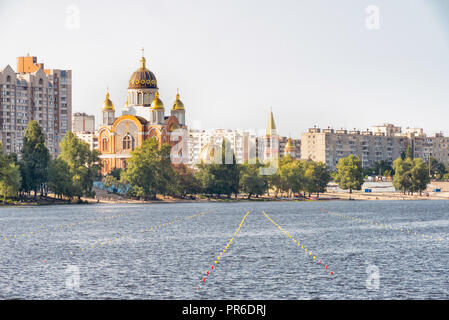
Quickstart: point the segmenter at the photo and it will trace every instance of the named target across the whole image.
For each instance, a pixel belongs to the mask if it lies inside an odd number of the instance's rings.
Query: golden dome
[[[173,102],[173,106],[172,109],[175,110],[184,110],[184,106],[181,100],[180,99],[179,91],[176,96],[176,99],[174,103]]]
[[[103,104],[103,109],[102,107],[103,112],[105,110],[113,110],[114,112],[115,108],[113,103],[110,99],[110,97],[109,92],[107,92],[105,100]]]
[[[146,60],[144,56],[143,55],[140,61],[141,61],[141,67],[132,74],[129,81],[129,85],[128,89],[136,89],[149,88],[158,89],[157,85],[157,81],[155,76],[151,71],[146,68]]]
[[[291,138],[288,138],[287,144],[285,146],[285,150],[284,148],[285,153],[290,153],[295,152],[295,148],[294,146]]]
[[[157,91],[154,99],[152,103],[151,104],[150,108],[153,109],[164,109],[164,107],[163,103],[159,98],[159,94]]]

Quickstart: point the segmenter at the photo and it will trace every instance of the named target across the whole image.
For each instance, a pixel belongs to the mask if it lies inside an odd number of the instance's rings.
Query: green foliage
[[[280,163],[279,177],[277,187],[278,190],[289,193],[290,192],[298,192],[305,189],[306,185],[305,170],[305,162],[299,161],[294,161],[289,157],[285,157]]]
[[[35,191],[35,195],[39,189],[42,195],[45,184],[46,185],[48,178],[48,168],[50,159],[50,155],[45,143],[45,137],[37,121],[33,120],[28,123],[21,152],[22,156],[22,159],[20,163],[22,168],[21,172],[22,174],[22,189],[26,192]]]
[[[305,191],[309,193],[316,193],[318,197],[320,193],[326,192],[327,183],[328,184],[331,178],[330,174],[325,164],[321,162],[315,162],[311,161],[309,162],[304,162],[305,166]]]
[[[412,183],[411,191],[414,192],[418,192],[420,193],[426,189],[430,181],[430,177],[428,173],[428,169],[426,165],[422,160],[423,159],[415,158],[413,161],[413,166],[411,171]]]
[[[122,181],[131,185],[130,194],[136,196],[156,198],[156,193],[167,194],[174,194],[176,191],[176,174],[171,164],[170,157],[170,146],[166,143],[159,149],[158,141],[154,138],[144,141],[141,147],[133,151],[132,155],[127,162],[127,169],[121,175]]]
[[[411,145],[408,145],[407,150],[406,148],[405,158],[408,159],[412,159],[413,161],[414,157],[413,150]]]
[[[288,193],[294,192],[295,193],[306,192],[310,194],[315,193],[319,196],[319,193],[325,192],[330,179],[330,173],[324,163],[302,160],[293,160],[288,156],[279,161],[280,167],[277,173],[266,178],[269,183],[269,186],[273,188],[277,191]]]
[[[16,196],[21,186],[21,177],[20,170],[19,166],[15,164],[13,157],[9,157],[3,154],[2,150],[2,146],[0,142],[0,190],[3,196],[3,201],[6,205],[8,196]]]
[[[412,181],[411,170],[413,166],[413,161],[409,158],[404,159],[400,158],[394,161],[394,166],[395,174],[393,180],[393,184],[396,190],[401,190],[405,194],[407,190],[411,189],[412,185]]]
[[[59,197],[65,196],[70,198],[73,196],[72,177],[69,165],[63,160],[59,158],[50,161],[49,169],[49,173],[48,188],[55,193]]]
[[[440,162],[438,162],[438,160],[433,157],[431,157],[428,159],[428,163],[426,165],[430,174],[430,176],[434,179],[436,179],[441,180],[446,173],[446,168],[444,164]]]
[[[91,197],[94,195],[92,188],[94,179],[98,176],[100,168],[99,163],[99,151],[95,150],[91,151],[89,145],[78,138],[72,133],[72,132],[68,132],[60,143],[61,153],[58,158],[66,162],[69,167],[72,178],[72,194],[77,197],[86,196]]]
[[[197,178],[200,182],[203,192],[208,195],[214,195],[218,196],[225,195],[229,197],[233,194],[237,195],[239,191],[239,167],[236,163],[235,155],[228,154],[228,157],[232,156],[232,163],[226,165],[226,150],[225,146],[226,140],[223,140],[221,151],[222,155],[221,163],[201,164],[197,166],[199,170],[196,175]]]
[[[379,175],[387,177],[392,175],[393,173],[394,175],[394,170],[391,162],[383,160],[376,162],[373,167],[369,168],[363,169],[363,172],[364,176],[375,176]]]
[[[428,168],[425,163],[421,159],[417,158],[412,160],[411,158],[406,158],[405,160],[398,158],[394,163],[395,174],[393,180],[393,184],[396,189],[403,191],[404,195],[407,192],[418,192],[420,193],[427,188],[428,183],[430,182],[430,178],[428,172]]]
[[[344,190],[349,190],[351,194],[353,190],[360,190],[363,184],[364,180],[362,165],[360,158],[353,155],[348,156],[348,157],[340,159],[337,165],[337,171],[334,177],[340,188]]]
[[[239,191],[247,194],[249,199],[251,199],[251,196],[254,195],[258,196],[263,195],[266,191],[268,186],[266,177],[260,175],[260,170],[259,170],[262,165],[258,162],[254,164],[250,164],[247,162],[240,166],[239,181]]]
[[[178,177],[178,193],[180,194],[181,198],[185,198],[188,194],[193,195],[201,192],[201,184],[195,175],[194,171],[183,164],[179,164],[175,169]]]
[[[119,180],[114,176],[110,174],[104,177],[103,176],[102,182],[107,189],[112,188],[112,192],[115,193],[116,193],[118,189],[121,184],[120,180]]]
[[[109,175],[113,176],[115,179],[119,181],[121,177],[122,169],[120,168],[115,168],[110,171]]]

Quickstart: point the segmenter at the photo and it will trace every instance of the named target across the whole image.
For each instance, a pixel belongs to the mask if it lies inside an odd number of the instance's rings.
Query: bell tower
[[[110,99],[110,98],[109,90],[106,95],[105,101],[104,101],[102,109],[102,125],[111,125],[114,123],[115,117],[115,108],[113,103]]]

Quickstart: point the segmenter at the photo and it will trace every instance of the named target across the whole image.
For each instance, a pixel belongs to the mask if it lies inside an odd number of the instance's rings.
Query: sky
[[[92,1],[78,0],[43,1],[0,0],[0,69],[10,65],[16,70],[16,57],[29,53],[45,63],[46,68],[72,69],[73,112],[84,112],[95,115],[97,125],[107,88],[116,107],[116,117],[125,103],[128,82],[131,75],[140,66],[141,48],[145,48],[147,67],[156,75],[161,98],[168,114],[178,89],[186,109],[187,125],[191,127],[257,130],[265,129],[271,106],[280,135],[296,137],[313,126],[364,130],[373,125],[391,123],[404,127],[423,127],[428,134],[443,132],[449,135],[449,0],[236,0]],[[377,11],[369,11],[372,5]]]

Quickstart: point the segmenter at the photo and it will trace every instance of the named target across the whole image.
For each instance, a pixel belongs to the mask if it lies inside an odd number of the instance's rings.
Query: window
[[[132,137],[130,135],[126,135],[123,140],[123,149],[126,150],[130,150],[128,149],[134,150],[133,141]]]
[[[108,140],[107,138],[103,138],[102,141],[102,149],[104,152],[108,152]]]

